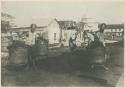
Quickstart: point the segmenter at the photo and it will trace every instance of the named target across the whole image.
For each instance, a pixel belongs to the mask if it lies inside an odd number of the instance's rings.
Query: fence
[[[7,46],[10,45],[11,41],[8,36],[1,36],[1,52],[8,52]]]

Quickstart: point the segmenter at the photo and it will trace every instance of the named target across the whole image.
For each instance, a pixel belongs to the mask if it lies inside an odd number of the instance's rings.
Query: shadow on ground
[[[51,57],[48,58],[43,60],[39,60],[37,63],[37,67],[40,69],[48,71],[56,72],[57,73],[59,72],[64,73],[75,72],[77,70],[83,71],[88,70],[87,67],[87,58],[85,52],[86,51],[76,51],[72,53],[63,53],[63,54],[59,56]]]
[[[38,60],[36,66],[37,66],[37,70],[28,70],[30,69],[18,70],[16,69],[11,71],[11,70],[2,69],[2,86],[42,86],[64,86],[62,87],[69,86],[115,86],[119,78],[123,72],[124,61],[123,54],[124,54],[123,47],[117,47],[115,46],[110,49],[111,51],[111,57],[107,62],[106,66],[110,68],[111,72],[113,73],[111,77],[109,71],[108,73],[102,70],[101,69],[98,73],[97,70],[95,73],[89,72],[89,69],[88,58],[87,58],[85,50],[78,50],[74,52],[64,52],[60,55],[59,56],[49,57],[46,59],[44,59]],[[106,78],[107,81],[108,79],[109,84],[104,80],[102,80]],[[96,76],[100,76],[98,77],[94,77]],[[92,75],[93,75],[95,76],[91,76]],[[113,83],[110,83],[111,82]],[[113,85],[110,85],[111,84]]]

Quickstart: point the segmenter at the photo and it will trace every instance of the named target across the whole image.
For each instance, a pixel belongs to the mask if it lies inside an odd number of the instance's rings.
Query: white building
[[[77,32],[76,29],[76,22],[74,21],[57,21],[57,19],[53,19],[53,20],[50,21],[52,22],[47,22],[49,23],[44,26],[40,26],[40,22],[38,26],[36,21],[36,24],[35,22],[33,23],[37,25],[36,31],[37,33],[42,35],[45,39],[47,39],[49,44],[52,45],[57,45],[62,43],[65,45],[63,46],[68,46],[69,42],[69,38],[74,34]],[[30,31],[30,25],[26,26],[28,27],[24,26],[26,27],[17,27],[10,29],[9,33],[10,31],[11,35],[13,32],[19,33],[28,32]]]
[[[106,27],[105,31],[104,29],[106,39],[120,40],[123,38],[124,34],[124,24],[107,24]]]
[[[97,31],[98,29],[98,27],[100,23],[99,22],[98,23],[96,19],[92,18],[88,18],[84,17],[84,19],[83,17],[81,21],[84,25],[84,30],[87,30],[91,32],[92,31]]]
[[[98,31],[100,29],[98,27],[99,23],[97,22],[87,22],[89,23],[85,23],[84,28],[84,30],[89,30],[90,32],[93,31]]]
[[[60,25],[59,25],[57,20],[55,19],[53,20],[49,23],[47,27],[48,37],[49,44],[55,44],[60,43],[61,36],[61,32]]]
[[[64,46],[68,46],[70,37],[74,34],[76,33],[76,29],[75,25],[76,27],[76,22],[74,21],[57,21],[57,19],[53,19],[49,24],[47,27],[48,34],[48,38],[49,44],[63,44]]]

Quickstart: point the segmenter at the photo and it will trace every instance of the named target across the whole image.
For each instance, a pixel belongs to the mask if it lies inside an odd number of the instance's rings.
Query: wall
[[[56,20],[54,20],[48,25],[47,29],[48,33],[48,38],[49,44],[61,43],[60,42],[60,38],[61,30],[59,26],[59,25]]]
[[[125,29],[105,29],[104,31],[106,39],[115,40],[120,41],[118,40],[122,40],[123,36],[123,30]]]
[[[8,52],[7,45],[8,47],[11,43],[11,38],[9,33],[1,33],[1,52]]]

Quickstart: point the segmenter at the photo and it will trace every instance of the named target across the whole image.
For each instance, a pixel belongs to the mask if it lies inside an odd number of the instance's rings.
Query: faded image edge
[[[91,2],[57,2],[25,1],[17,2],[19,1],[1,1],[1,86],[4,87],[57,87],[124,87],[124,28],[125,20],[124,12],[125,2],[121,1],[99,2],[95,1]]]

